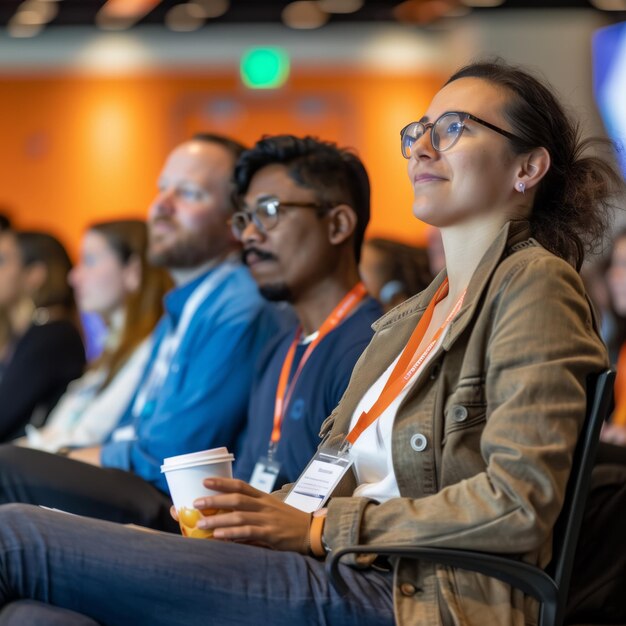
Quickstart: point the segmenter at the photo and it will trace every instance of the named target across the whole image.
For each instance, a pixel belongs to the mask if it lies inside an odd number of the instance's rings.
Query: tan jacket
[[[588,375],[609,365],[580,278],[572,267],[531,240],[527,222],[510,222],[504,227],[483,258],[469,284],[464,303],[438,351],[398,409],[393,428],[394,468],[401,497],[379,504],[364,498],[349,498],[355,486],[352,474],[336,489],[330,502],[324,536],[331,549],[357,544],[402,544],[461,548],[519,555],[527,562],[545,566],[550,559],[552,527],[560,511],[577,436],[585,414],[585,382]],[[400,560],[395,566],[394,599],[396,622],[402,626],[448,624],[508,626],[536,622],[536,603],[508,585],[482,575],[410,560]],[[376,334],[358,362],[341,403],[321,428],[334,441],[344,438],[358,401],[401,351],[444,276],[443,272],[425,291],[390,311],[375,324]]]

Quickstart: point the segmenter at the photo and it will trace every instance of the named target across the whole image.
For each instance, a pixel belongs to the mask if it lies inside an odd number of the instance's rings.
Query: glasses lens
[[[241,239],[242,236],[249,222],[249,219],[247,214],[243,212],[237,212],[232,215],[231,222],[231,228],[234,235],[237,239]]]
[[[406,126],[401,132],[401,151],[404,158],[410,159],[413,145],[424,133],[424,126],[417,121]]]
[[[451,112],[444,114],[436,120],[432,130],[432,134],[431,138],[433,146],[437,151],[444,151],[452,147],[461,135],[463,128],[463,121],[457,113]]]
[[[277,225],[280,202],[277,198],[271,197],[260,200],[258,203],[255,213],[258,220],[262,225],[265,230],[270,230]]]

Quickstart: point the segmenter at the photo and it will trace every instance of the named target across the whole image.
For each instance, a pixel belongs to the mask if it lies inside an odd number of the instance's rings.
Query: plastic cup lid
[[[204,461],[223,460],[222,457],[231,457],[233,456],[226,447],[221,447],[212,449],[170,457],[163,459],[163,467],[177,466],[183,464],[194,463],[198,461]]]

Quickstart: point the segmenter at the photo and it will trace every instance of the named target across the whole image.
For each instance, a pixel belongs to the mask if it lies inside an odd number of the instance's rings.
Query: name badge
[[[255,488],[266,493],[270,493],[274,488],[279,473],[280,467],[279,463],[266,457],[262,457],[255,465],[249,484]]]
[[[306,467],[288,494],[284,501],[288,504],[305,512],[310,513],[324,506],[330,494],[353,463],[347,453],[327,450],[318,451]]]

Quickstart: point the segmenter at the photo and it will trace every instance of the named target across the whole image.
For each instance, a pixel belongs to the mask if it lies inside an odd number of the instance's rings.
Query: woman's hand
[[[216,509],[229,511],[209,516],[203,516],[197,524],[198,528],[213,529],[215,538],[262,545],[279,550],[292,551],[308,554],[309,548],[309,539],[310,515],[286,504],[277,498],[254,488],[244,481],[224,478],[209,478],[202,481],[205,487],[221,494],[200,498],[194,501],[194,507],[200,510]]]

